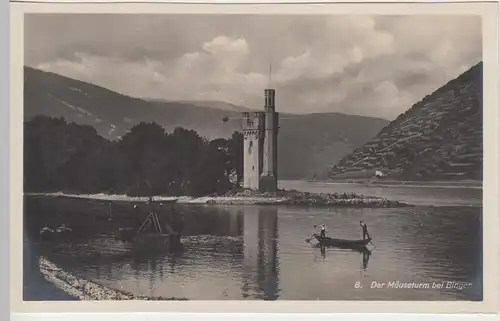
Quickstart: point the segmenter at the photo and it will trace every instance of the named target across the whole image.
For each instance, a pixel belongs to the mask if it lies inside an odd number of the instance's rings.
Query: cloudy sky
[[[277,91],[277,110],[281,112],[306,113],[313,112],[339,112],[393,119],[423,97],[482,60],[481,19],[474,16],[344,16],[168,15],[101,15],[89,14],[39,15],[25,17],[25,63],[30,66],[96,84],[131,96],[157,98],[172,100],[219,100],[254,108],[263,108],[263,90],[271,84]],[[271,81],[269,75],[270,63],[272,67]]]

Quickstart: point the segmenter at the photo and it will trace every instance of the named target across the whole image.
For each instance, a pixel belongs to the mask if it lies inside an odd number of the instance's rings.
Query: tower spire
[[[272,64],[270,61],[269,68],[269,88],[272,88]]]

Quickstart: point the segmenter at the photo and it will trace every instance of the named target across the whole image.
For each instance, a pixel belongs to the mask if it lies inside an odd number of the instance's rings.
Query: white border
[[[23,7],[29,11],[62,12],[83,12],[89,5],[70,4],[68,0],[63,4],[35,4],[17,3],[11,4],[11,15],[13,29],[11,35],[11,101],[4,104],[11,107],[10,118],[8,108],[4,108],[7,115],[0,118],[5,121],[11,120],[10,143],[11,141],[10,194],[11,207],[4,212],[11,213],[11,275],[11,307],[19,311],[59,312],[82,311],[151,311],[215,312],[219,311],[236,312],[319,312],[334,311],[345,312],[349,311],[388,312],[439,312],[443,313],[476,312],[498,312],[499,305],[498,230],[498,149],[499,145],[498,126],[498,23],[499,7],[497,2],[493,9],[479,10],[484,20],[483,40],[484,70],[484,128],[485,137],[484,226],[485,254],[484,287],[486,304],[451,302],[394,302],[352,301],[294,302],[287,301],[269,302],[217,302],[213,301],[197,302],[96,302],[57,303],[47,302],[30,304],[18,302],[21,288],[19,269],[22,258],[19,258],[19,244],[22,248],[20,209],[22,198],[19,192],[21,184],[19,168],[22,163],[22,150],[20,126],[22,119],[22,78],[21,74],[23,57],[22,47],[23,43],[22,27],[19,23],[19,8]],[[167,8],[157,4],[146,5],[137,3],[121,4],[109,4],[109,2],[133,2],[129,0],[112,0],[105,4],[90,5],[102,12],[157,12],[161,9],[176,12],[194,11],[201,12],[214,11],[212,6],[204,4],[192,5],[177,5]],[[357,5],[356,13],[414,13],[422,12],[422,6],[430,6],[410,2],[387,4],[375,4],[376,0],[368,0],[361,7],[358,3],[335,5],[335,14],[352,13],[352,8]],[[475,13],[480,6],[470,4],[463,0],[457,0],[455,4],[444,4],[431,1],[433,13]],[[299,6],[301,14],[325,13],[330,5],[301,6],[296,5],[279,5],[279,13],[285,14],[295,12]],[[53,320],[59,317],[67,319],[70,315],[62,314],[38,314],[15,314],[13,320]],[[226,4],[217,8],[216,13],[229,13],[244,9],[245,13],[259,11],[260,6]],[[143,314],[116,314],[117,319],[159,320],[168,317],[164,314],[150,313]],[[315,314],[302,317],[325,318],[333,316],[347,320],[357,317],[376,319],[375,315],[335,314]],[[215,317],[218,321],[222,316],[218,314],[201,315],[192,313],[167,315],[179,319],[195,316],[206,318]],[[429,317],[430,315],[381,315],[384,320],[407,318],[407,319]],[[101,314],[72,314],[76,321],[84,318],[110,318]],[[443,315],[438,318],[471,318],[479,316],[471,314],[467,316],[455,315]],[[243,319],[255,316],[239,314],[227,317]],[[284,317],[291,318],[295,315],[272,315],[273,319]],[[230,1],[213,1],[227,4]],[[189,1],[193,3],[202,3],[202,1]],[[246,1],[255,3],[264,1]],[[270,12],[268,5],[265,11]],[[101,2],[89,0],[85,2]],[[391,0],[384,2],[397,2]],[[8,23],[7,19],[1,20]]]
[[[213,321],[229,320],[236,321],[253,321],[258,317],[264,320],[267,316],[269,321],[285,321],[289,320],[296,321],[309,320],[313,319],[319,321],[332,321],[332,319],[340,321],[358,321],[362,320],[379,321],[475,321],[496,321],[500,320],[500,315],[496,314],[477,314],[473,315],[455,314],[390,314],[386,313],[382,314],[355,313],[345,314],[273,314],[268,314],[264,315],[248,313],[249,314],[237,313],[232,314],[212,313],[208,314],[196,313],[146,313],[128,314],[124,313],[102,314],[87,313],[87,314],[46,313],[26,314],[19,313],[12,315],[11,321],[64,321],[68,320],[73,321],[101,320],[116,321],[134,321],[138,320],[151,321],[163,321],[168,318],[177,321],[192,321],[196,320]]]

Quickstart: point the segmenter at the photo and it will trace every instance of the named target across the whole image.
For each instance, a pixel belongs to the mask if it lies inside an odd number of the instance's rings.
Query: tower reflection
[[[278,250],[278,209],[273,207],[253,208],[248,207],[245,211],[243,236],[244,240],[243,279],[242,292],[244,298],[251,298],[267,300],[276,300],[279,296],[279,273]]]

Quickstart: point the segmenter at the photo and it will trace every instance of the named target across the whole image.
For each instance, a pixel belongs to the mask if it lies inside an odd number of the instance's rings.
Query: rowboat
[[[364,248],[371,242],[372,238],[363,239],[355,240],[339,239],[328,237],[323,237],[317,234],[313,234],[312,238],[313,237],[318,241],[320,246],[330,247],[329,246],[341,248],[354,249],[360,249]]]
[[[115,234],[116,239],[127,242],[139,247],[149,250],[159,249],[162,250],[173,250],[178,249],[181,245],[180,238],[181,236],[179,232],[174,231],[168,222],[161,222],[159,210],[152,208],[149,214],[140,227],[137,229],[129,227],[127,228],[120,228]],[[174,204],[176,200],[168,201],[168,203]],[[159,207],[163,207],[162,202]],[[149,203],[150,207],[153,204]]]

